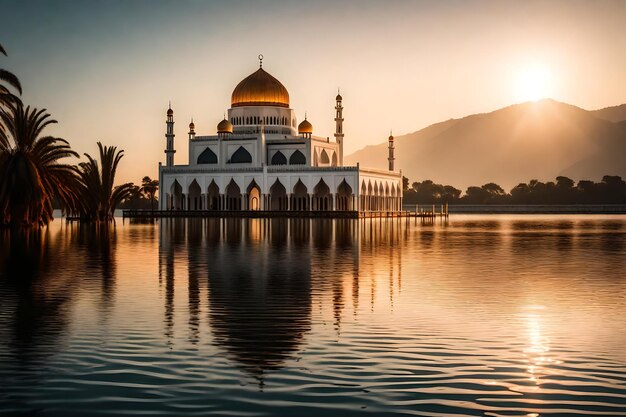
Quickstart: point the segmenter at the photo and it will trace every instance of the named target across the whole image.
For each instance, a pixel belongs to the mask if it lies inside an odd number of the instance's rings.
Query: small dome
[[[217,128],[217,133],[232,133],[233,131],[233,126],[231,122],[226,119],[223,119],[222,121],[218,123]]]
[[[389,141],[394,141],[394,136],[392,135],[389,136]]]
[[[311,123],[305,118],[305,120],[301,122],[298,126],[298,133],[300,134],[304,134],[304,133],[308,134],[312,134],[313,131],[313,127]]]
[[[264,106],[289,107],[289,93],[282,83],[260,67],[258,70],[241,81],[234,90],[231,97],[231,107],[252,106]]]
[[[189,125],[190,130],[193,130],[195,127],[195,125],[192,121]]]
[[[170,107],[167,111],[167,114],[168,116],[173,115],[173,111]]]
[[[342,97],[339,93],[336,97],[336,101],[342,101]]]

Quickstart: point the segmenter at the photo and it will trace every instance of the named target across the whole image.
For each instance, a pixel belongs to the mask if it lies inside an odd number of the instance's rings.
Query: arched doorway
[[[304,211],[309,210],[309,201],[308,190],[301,180],[300,178],[294,187],[291,205],[291,211]]]
[[[277,179],[270,189],[270,206],[271,210],[278,211],[283,210],[287,210],[287,197],[286,190],[282,183]]]
[[[241,210],[241,192],[240,188],[232,178],[231,180],[226,188],[226,210],[235,211]]]
[[[340,184],[337,190],[336,210],[344,211],[353,210],[352,205],[352,189],[345,179],[340,183]]]
[[[188,191],[188,210],[202,210],[202,203],[201,188],[195,178],[190,185]]]
[[[183,198],[182,187],[179,182],[175,180],[171,187],[171,192],[172,200],[170,205],[170,209],[175,210],[183,210]]]
[[[208,187],[207,198],[207,210],[220,210],[220,195],[219,188],[213,179]]]
[[[260,210],[260,188],[253,178],[247,189],[247,210]]]
[[[332,210],[332,197],[330,193],[330,189],[323,179],[322,178],[314,188],[313,205],[313,210],[323,211]]]

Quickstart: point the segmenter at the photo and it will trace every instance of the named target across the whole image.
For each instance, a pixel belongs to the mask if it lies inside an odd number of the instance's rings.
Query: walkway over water
[[[431,210],[405,211],[366,211],[362,212],[356,211],[287,211],[265,210],[223,210],[219,211],[215,210],[139,210],[133,209],[123,210],[123,218],[188,218],[192,217],[209,218],[234,217],[241,218],[355,218],[448,218],[447,206],[441,206],[438,212],[434,206]]]

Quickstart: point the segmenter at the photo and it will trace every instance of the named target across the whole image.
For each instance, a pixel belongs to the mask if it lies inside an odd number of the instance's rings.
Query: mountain
[[[595,117],[606,120],[615,122],[626,121],[626,103],[621,105],[614,106],[596,110],[591,112]]]
[[[469,186],[495,182],[508,190],[519,183],[535,179],[543,181],[554,180],[555,176],[564,175],[576,180],[584,179],[599,180],[605,175],[619,175],[626,178],[626,122],[613,122],[597,116],[615,113],[606,109],[596,111],[589,111],[567,104],[547,99],[540,101],[514,105],[489,113],[472,115],[435,124],[413,133],[396,137],[396,165],[411,182],[427,179],[464,189]],[[387,142],[373,146],[369,146],[346,157],[346,163],[353,164],[359,161],[362,167],[386,169]]]

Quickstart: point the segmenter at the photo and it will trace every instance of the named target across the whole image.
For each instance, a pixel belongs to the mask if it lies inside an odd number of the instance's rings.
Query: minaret
[[[390,131],[390,135],[388,139],[388,155],[389,171],[394,171],[394,165],[395,160],[394,153],[394,138]]]
[[[334,135],[335,139],[339,146],[338,159],[339,163],[338,164],[339,166],[343,166],[343,140],[344,136],[343,129],[343,122],[344,120],[342,114],[343,109],[342,102],[342,98],[338,89],[338,93],[336,97],[336,115],[335,119],[336,125],[336,131]]]
[[[174,165],[174,153],[176,152],[174,149],[174,128],[173,111],[171,108],[171,102],[167,111],[166,127],[167,126],[165,135],[166,139],[166,147],[165,151],[166,155],[166,166],[170,167]]]
[[[188,136],[189,134],[189,139],[192,140],[195,138],[195,125],[193,121],[193,116],[189,125],[189,129]]]

